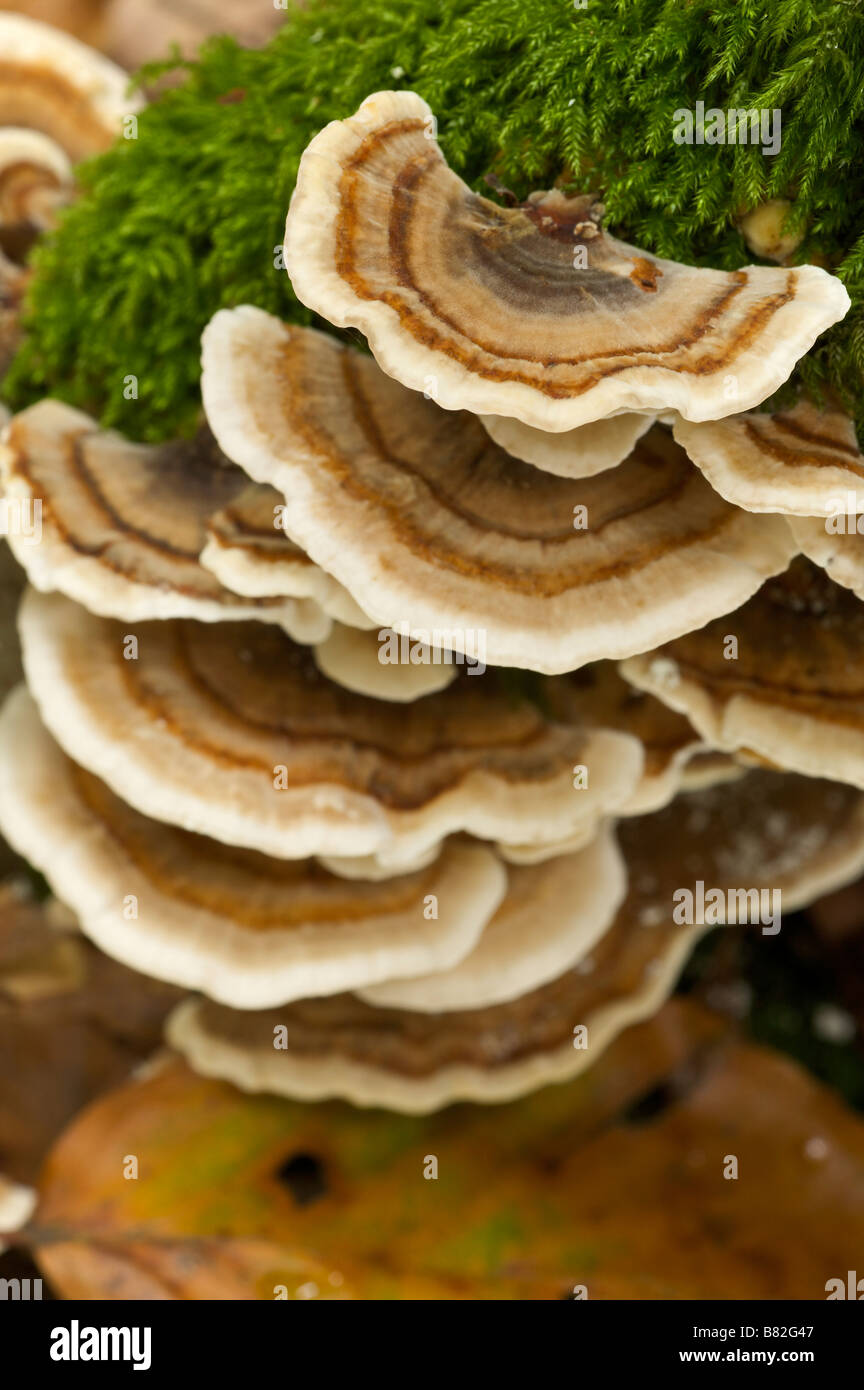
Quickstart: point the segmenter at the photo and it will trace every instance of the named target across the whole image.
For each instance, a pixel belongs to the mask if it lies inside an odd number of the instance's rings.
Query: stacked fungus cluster
[[[30,581],[18,614],[25,676],[0,715],[0,827],[105,953],[191,992],[168,1023],[168,1038],[196,1068],[251,1089],[422,1113],[458,1100],[502,1101],[583,1070],[619,1031],[660,1007],[701,931],[735,911],[678,920],[680,890],[706,883],[734,902],[738,890],[779,890],[788,912],[864,870],[864,709],[853,671],[861,649],[864,554],[855,522],[863,462],[848,418],[805,399],[774,415],[758,409],[849,303],[840,281],[818,267],[749,266],[733,273],[679,266],[611,238],[595,200],[552,191],[507,208],[472,194],[442,159],[431,110],[413,93],[379,93],[314,139],[304,155],[286,226],[284,258],[296,295],[322,318],[322,329],[289,326],[248,304],[218,312],[203,334],[201,427],[195,439],[141,446],[53,398],[22,411],[6,426],[0,459],[6,503],[41,514],[39,538],[10,531],[9,542]]]

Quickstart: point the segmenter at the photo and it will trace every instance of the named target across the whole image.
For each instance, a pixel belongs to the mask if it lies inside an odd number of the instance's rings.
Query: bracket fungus
[[[423,643],[409,643],[409,661],[386,662],[387,643],[398,648],[400,644],[398,634],[378,634],[336,624],[327,638],[314,645],[315,662],[323,674],[348,690],[397,703],[406,703],[447,688],[457,676],[458,671],[451,654]]]
[[[618,815],[642,815],[661,808],[668,803],[681,787],[686,768],[696,756],[706,750],[706,744],[687,718],[656,698],[636,689],[624,679],[614,664],[602,661],[574,672],[547,680],[542,687],[542,698],[550,715],[563,723],[587,723],[619,730],[637,737],[645,750],[643,775],[630,800],[618,810]]]
[[[545,680],[538,695],[549,715],[566,724],[584,724],[615,729],[639,739],[644,753],[643,774],[628,800],[616,809],[617,816],[641,816],[662,808],[681,790],[708,788],[721,780],[730,780],[740,769],[730,770],[731,757],[709,749],[688,718],[624,680],[613,663],[599,662],[578,671]],[[534,842],[498,843],[497,850],[509,865],[535,865],[578,848],[582,838],[565,835],[552,839],[548,835]],[[701,758],[703,766],[693,768]]]
[[[63,148],[45,134],[22,127],[0,125],[0,382],[20,342],[20,318],[24,295],[30,278],[27,262],[32,246],[42,232],[51,225],[60,207],[70,200],[74,190],[71,164]],[[0,36],[4,16],[0,13]],[[2,97],[2,82],[0,78],[0,101]]]
[[[486,1007],[520,997],[581,963],[610,926],[627,888],[626,870],[612,830],[607,826],[586,846],[574,853],[560,855],[542,865],[508,868],[508,894],[493,918],[489,921],[473,949],[450,969],[405,979],[394,978],[358,992],[371,1004],[435,1013]]]
[[[568,1080],[590,1065],[623,1029],[654,1012],[670,991],[693,944],[707,926],[707,913],[677,925],[672,918],[673,893],[681,884],[702,879],[720,889],[737,888],[745,871],[753,888],[780,891],[785,910],[795,910],[819,894],[853,879],[864,865],[864,797],[833,783],[768,772],[750,772],[742,781],[706,792],[686,794],[654,815],[622,822],[619,831],[628,874],[628,893],[613,922],[591,952],[590,961],[517,998],[491,1007],[439,1013],[375,1006],[349,995],[299,1002],[281,1009],[243,1013],[195,999],[182,1003],[167,1024],[168,1040],[204,1075],[222,1077],[247,1090],[263,1090],[304,1100],[345,1099],[359,1106],[383,1106],[408,1113],[426,1113],[457,1101],[504,1102],[549,1083]]]
[[[864,600],[864,514],[840,513],[833,519],[828,520],[818,517],[792,517],[789,521],[790,528],[802,553],[815,564],[821,567],[832,581],[852,591],[859,600]]]
[[[331,618],[345,625],[367,630],[378,625],[362,612],[344,588],[311,560],[304,550],[288,537],[281,523],[284,500],[274,487],[247,482],[246,486],[224,506],[213,512],[206,520],[206,542],[200,556],[201,564],[216,576],[227,589],[247,597],[288,597],[313,601]]]
[[[506,893],[507,874],[489,847],[450,841],[432,865],[420,872],[373,882],[346,882],[309,861],[274,860],[254,851],[235,849],[141,815],[65,756],[41,723],[31,695],[21,686],[8,698],[0,718],[0,826],[13,845],[44,873],[57,896],[74,911],[84,932],[106,953],[151,976],[203,992],[238,1008],[261,1008],[297,998],[333,993],[405,974],[450,968],[472,949]]]
[[[4,507],[40,526],[7,525],[9,549],[31,581],[18,610],[24,680],[0,711],[0,829],[80,922],[79,943],[173,987],[200,992],[174,1011],[167,1036],[194,1068],[251,1090],[422,1113],[462,1100],[501,1102],[584,1071],[621,1031],[660,1008],[698,937],[714,924],[752,922],[772,892],[789,912],[864,872],[864,549],[858,525],[864,468],[852,421],[836,404],[758,412],[808,350],[851,306],[841,279],[814,264],[703,269],[661,258],[611,236],[598,200],[553,189],[503,207],[472,192],[443,159],[431,109],[413,92],[380,92],[315,136],[301,158],[282,253],[296,298],[330,325],[364,333],[371,353],[327,331],[285,323],[251,303],[217,310],[202,335],[201,427],[195,439],[137,444],[59,399],[45,398],[4,422],[0,453]],[[17,339],[29,246],[74,191],[74,161],[105,149],[140,103],[115,65],[34,22],[0,14],[0,373]],[[225,289],[212,255],[204,305],[255,294],[256,274]],[[0,631],[0,689],[19,677],[17,648]],[[83,199],[52,231],[42,270],[88,203]],[[83,356],[69,392],[87,392],[93,364]]]
[[[629,456],[638,441],[650,428],[656,417],[651,413],[625,412],[559,433],[552,433],[527,426],[518,420],[501,416],[481,415],[480,419],[493,441],[512,456],[559,476],[572,478],[589,477],[617,465]]]
[[[674,642],[621,664],[625,678],[687,716],[708,743],[723,750],[754,754],[771,765],[864,788],[864,696],[861,683],[861,655],[864,650],[864,608],[852,593],[837,585],[809,561],[799,557],[785,574],[771,580],[740,610]],[[735,655],[730,658],[729,636],[736,638]]]
[[[207,419],[222,450],[256,481],[273,485],[284,496],[284,527],[322,569],[335,577],[377,623],[413,634],[448,632],[450,648],[472,655],[469,637],[482,631],[488,663],[551,672],[566,671],[592,660],[630,656],[740,605],[768,575],[784,569],[796,548],[784,519],[742,512],[719,497],[664,428],[655,425],[619,467],[585,480],[559,478],[512,458],[491,442],[479,422],[467,413],[447,412],[383,374],[371,359],[315,330],[289,327],[257,308],[244,306],[218,312],[203,334],[202,392]]]
[[[657,954],[659,943],[634,934],[603,939],[606,947],[591,976],[572,973],[506,1004],[439,1015],[373,1006],[352,995],[305,1001],[270,1011],[241,1013],[205,1000],[188,1000],[178,1006],[165,1027],[168,1040],[201,1075],[220,1077],[243,1089],[268,1092],[306,1101],[335,1099],[412,1114],[424,1114],[456,1102],[503,1103],[548,1084],[569,1080],[589,1066],[623,1029],[654,1013],[668,994],[700,931],[675,929]],[[591,1048],[574,1048],[574,1025],[587,1027]],[[646,974],[646,966],[656,962],[658,968]]]
[[[129,77],[119,67],[70,35],[23,15],[0,11],[0,381],[20,344],[20,312],[29,276],[26,262],[35,239],[54,222],[58,210],[75,195],[73,163],[107,148],[119,133],[124,117],[134,115],[144,103],[140,95],[128,95]]]
[[[40,524],[37,536],[32,527],[12,526],[8,543],[36,588],[62,592],[95,613],[131,621],[191,616],[205,622],[252,617],[281,625],[300,641],[318,641],[329,633],[330,621],[313,601],[269,598],[243,599],[225,588],[199,563],[207,517],[246,485],[242,473],[221,460],[206,432],[193,441],[154,446],[133,443],[116,432],[102,430],[92,418],[58,401],[46,398],[13,417],[0,444],[0,472],[7,504]]]
[[[28,239],[52,224],[58,209],[71,198],[74,187],[71,163],[64,150],[53,140],[39,132],[17,127],[0,127],[0,242],[10,251],[14,240],[21,252],[26,251]]]
[[[739,779],[746,775],[748,768],[733,755],[719,750],[705,748],[694,753],[681,771],[681,789],[685,791],[703,790]]]
[[[683,266],[618,241],[603,230],[600,209],[591,197],[568,198],[559,190],[535,194],[518,207],[503,207],[474,194],[448,166],[435,139],[435,117],[416,93],[384,91],[368,97],[352,117],[328,124],[304,150],[285,228],[284,264],[300,301],[337,326],[360,328],[384,371],[418,392],[431,389],[440,406],[513,418],[541,430],[564,431],[625,411],[676,409],[687,419],[706,420],[756,406],[782,384],[819,335],[845,315],[851,302],[841,282],[817,266],[747,267],[731,272]],[[738,379],[738,395],[730,400],[728,376]]]
[[[129,94],[129,77],[120,67],[70,35],[26,16],[0,12],[0,126],[26,127],[52,138],[74,162],[105,149],[120,132],[123,118],[138,111],[144,102],[138,94]]]
[[[206,624],[177,620],[137,625],[135,655],[129,660],[126,626],[91,614],[61,596],[29,591],[21,604],[19,624],[27,683],[51,732],[68,754],[149,816],[281,858],[376,856],[394,872],[413,864],[448,835],[462,829],[486,839],[530,840],[582,830],[587,842],[601,819],[630,797],[642,773],[643,751],[638,739],[623,732],[555,723],[526,699],[516,699],[492,671],[475,679],[465,673],[446,690],[405,705],[395,721],[392,704],[347,692],[318,672],[311,654],[274,627],[255,622]],[[590,785],[574,793],[573,765],[590,768]]]
[[[697,425],[680,419],[673,426],[673,434],[715,489],[735,505],[757,513],[780,513],[804,517],[835,517],[840,513],[864,511],[864,458],[859,449],[853,421],[840,409],[821,410],[808,399],[802,399],[791,409],[773,414],[753,412]]]

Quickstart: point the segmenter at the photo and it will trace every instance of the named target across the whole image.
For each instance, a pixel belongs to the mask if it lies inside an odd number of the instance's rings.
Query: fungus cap
[[[704,748],[695,752],[682,771],[681,780],[681,791],[696,791],[705,790],[722,784],[739,780],[746,775],[747,769],[741,762],[732,755],[718,750]]]
[[[284,596],[315,601],[332,619],[349,626],[368,629],[378,625],[361,611],[345,589],[311,560],[304,550],[287,536],[280,520],[285,500],[275,489],[265,484],[248,483],[229,503],[208,517],[206,525],[207,540],[200,556],[201,564],[215,575],[226,588],[247,597],[273,597]]]
[[[42,230],[53,222],[57,209],[71,198],[74,186],[70,161],[64,150],[53,140],[39,132],[17,127],[0,127],[0,223],[4,228],[30,226],[36,231]]]
[[[402,645],[397,634],[360,630],[335,623],[329,636],[322,642],[314,645],[315,662],[324,675],[347,690],[395,703],[407,703],[447,688],[457,676],[457,669],[451,653],[419,643],[408,643],[408,660],[389,661],[386,657],[388,646],[393,645],[398,651]]]
[[[791,517],[789,524],[796,542],[805,556],[825,571],[832,581],[852,591],[859,600],[864,600],[864,515],[839,513],[836,517]]]
[[[699,756],[705,757],[705,744],[688,719],[659,700],[625,682],[613,663],[599,662],[568,674],[546,679],[540,688],[539,697],[550,715],[564,723],[612,728],[637,738],[643,747],[644,759],[643,774],[629,799],[617,809],[617,816],[641,816],[663,807],[687,784],[688,770]],[[571,835],[559,835],[530,842],[497,844],[498,852],[508,864],[535,865],[578,848],[581,842]],[[706,775],[696,785],[711,785],[713,779]]]
[[[622,672],[629,681],[686,715],[709,744],[728,752],[757,756],[763,763],[813,776],[828,776],[864,789],[864,698],[861,680],[861,654],[864,649],[864,608],[851,592],[834,584],[823,572],[801,557],[783,575],[771,580],[741,610],[656,650],[622,663]],[[730,638],[737,640],[737,656],[728,658]]]
[[[369,1003],[432,1014],[487,1007],[514,999],[560,976],[584,959],[612,922],[626,892],[626,870],[611,829],[605,826],[587,847],[536,866],[509,869],[507,896],[471,951],[451,969],[408,979],[393,979],[358,992]]]
[[[803,398],[791,410],[775,413],[748,413],[699,424],[678,419],[673,428],[676,439],[718,492],[734,504],[753,512],[769,512],[808,517],[826,517],[864,510],[864,457],[860,452],[853,422],[841,409],[822,410]]]
[[[240,471],[224,464],[208,436],[156,446],[133,443],[114,431],[103,431],[89,416],[57,400],[44,399],[13,417],[0,444],[0,470],[7,503],[33,524],[26,528],[9,527],[8,544],[38,589],[60,591],[96,613],[132,621],[180,616],[209,621],[250,617],[282,625],[301,641],[318,641],[328,634],[331,622],[313,601],[285,599],[242,599],[223,587],[199,562],[207,517],[246,484]],[[38,510],[39,535],[33,539]]]
[[[68,34],[36,20],[18,14],[0,13],[0,126],[24,127],[39,131],[56,141],[74,162],[105,149],[120,132],[122,118],[139,110],[144,103],[139,94],[129,94],[129,75],[104,56]]]
[[[407,1114],[425,1114],[460,1101],[491,1104],[509,1101],[549,1084],[570,1080],[592,1063],[623,1029],[655,1013],[670,992],[700,929],[677,930],[661,953],[636,965],[635,952],[625,961],[620,945],[599,988],[580,991],[574,972],[504,1005],[440,1015],[377,1007],[352,995],[305,1001],[278,1010],[244,1014],[203,1001],[191,999],[179,1005],[166,1024],[166,1038],[199,1074],[225,1079],[244,1090],[269,1092],[305,1101],[346,1100],[359,1107],[381,1107]],[[591,1050],[574,1048],[574,1019],[588,1027]],[[286,1030],[286,1050],[273,1049],[275,1029]],[[621,978],[632,973],[643,976],[635,988],[620,987]]]
[[[494,442],[512,456],[556,475],[571,478],[590,477],[622,462],[654,422],[655,416],[649,413],[625,412],[558,433],[535,429],[518,420],[501,416],[482,415],[481,421]]]
[[[564,724],[584,724],[615,729],[639,739],[644,751],[643,775],[631,798],[618,811],[619,815],[643,815],[662,808],[676,795],[689,762],[705,749],[705,743],[687,718],[656,698],[634,688],[611,662],[598,662],[573,672],[546,680],[541,687],[541,697],[550,715]]]
[[[655,425],[619,467],[585,480],[561,479],[512,458],[494,445],[473,416],[446,412],[384,375],[370,358],[315,330],[289,327],[260,310],[246,306],[218,312],[203,334],[202,394],[209,422],[223,451],[258,482],[269,483],[285,496],[284,527],[322,569],[338,579],[376,623],[469,655],[482,638],[485,661],[546,672],[570,670],[594,659],[632,655],[743,603],[766,576],[784,568],[796,548],[784,518],[751,515],[731,506],[716,494],[663,427]]]
[[[747,267],[731,272],[678,265],[616,240],[600,228],[600,209],[591,197],[566,198],[560,191],[534,195],[522,206],[505,208],[473,193],[447,165],[435,139],[435,117],[425,102],[413,92],[382,92],[369,96],[351,118],[332,122],[311,141],[301,159],[285,229],[284,262],[297,298],[335,325],[361,329],[383,370],[417,391],[428,391],[443,407],[516,418],[535,428],[562,432],[626,410],[677,409],[685,418],[705,420],[753,407],[778,388],[821,333],[846,314],[851,302],[840,280],[817,267]],[[739,400],[729,400],[728,375],[738,377]]]
[[[168,1038],[198,1072],[228,1079],[244,1089],[269,1091],[305,1100],[346,1099],[359,1106],[383,1106],[408,1113],[425,1113],[457,1101],[504,1102],[549,1083],[568,1080],[590,1065],[621,1030],[654,1012],[669,993],[690,949],[704,929],[703,921],[674,925],[671,913],[675,890],[699,879],[723,889],[780,889],[784,909],[791,910],[854,878],[864,865],[864,799],[848,787],[781,774],[754,771],[739,783],[681,797],[654,815],[621,823],[620,832],[630,885],[614,924],[579,967],[518,998],[489,1008],[434,1014],[374,1006],[350,996],[300,1002],[283,1009],[247,1015],[195,1000],[184,1003],[168,1022]],[[574,1047],[574,1033],[581,1024],[587,1029],[587,1047]],[[283,1049],[273,1048],[274,1027],[282,1029]]]
[[[264,1008],[298,998],[329,994],[407,974],[450,968],[472,949],[507,891],[507,873],[489,848],[452,840],[426,871],[377,883],[347,884],[311,862],[290,863],[247,850],[231,850],[209,839],[151,820],[124,803],[97,779],[74,764],[47,733],[26,687],[20,686],[8,699],[0,716],[0,825],[12,844],[43,872],[56,895],[76,912],[83,930],[105,953],[148,975],[197,990],[238,1008]]]
[[[629,798],[642,772],[643,752],[637,739],[614,731],[556,724],[525,698],[514,699],[510,687],[492,672],[475,679],[464,673],[447,690],[404,706],[395,720],[392,704],[347,692],[320,674],[309,651],[272,626],[252,622],[208,624],[176,620],[136,625],[137,657],[128,658],[129,626],[96,616],[58,595],[29,590],[18,617],[27,682],[50,731],[70,755],[146,815],[281,858],[376,855],[396,872],[460,829],[488,839],[532,839],[582,828],[587,842],[600,820]],[[575,792],[571,774],[575,764],[590,768],[590,786]]]

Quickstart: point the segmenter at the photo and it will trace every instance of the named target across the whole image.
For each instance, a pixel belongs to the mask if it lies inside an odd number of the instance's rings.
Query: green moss
[[[796,222],[807,230],[800,259],[818,254],[842,276],[856,304],[844,323],[821,339],[802,370],[811,387],[831,383],[858,407],[864,354],[864,29],[857,4],[826,0],[590,0],[584,9],[560,0],[401,0],[390,8],[371,0],[310,0],[264,49],[246,52],[224,37],[207,43],[196,63],[173,62],[185,79],[140,115],[138,139],[126,141],[82,168],[83,196],[37,253],[26,340],[3,390],[18,407],[49,390],[142,437],[160,438],[189,422],[196,409],[200,330],[217,307],[250,301],[292,320],[309,321],[274,260],[301,151],[325,121],[347,115],[373,90],[400,85],[420,91],[437,113],[442,144],[451,163],[478,189],[489,171],[520,195],[564,177],[601,193],[612,229],[662,255],[732,268],[749,259],[733,216],[771,196],[792,196]],[[699,99],[722,108],[781,107],[783,144],[777,157],[763,157],[755,146],[686,146],[671,141],[672,112]],[[138,400],[124,399],[124,378],[133,373],[139,380]]]

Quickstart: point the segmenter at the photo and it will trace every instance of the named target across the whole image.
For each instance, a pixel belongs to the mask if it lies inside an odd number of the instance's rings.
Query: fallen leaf
[[[714,1053],[728,1032],[716,1018],[684,1001],[675,1001],[654,1019],[621,1036],[595,1067],[574,1081],[502,1107],[457,1106],[422,1119],[354,1109],[341,1103],[307,1106],[267,1096],[246,1096],[226,1084],[197,1077],[176,1059],[98,1100],[61,1136],[44,1169],[40,1205],[28,1238],[41,1267],[63,1297],[84,1299],[181,1299],[368,1298],[451,1299],[564,1297],[572,1283],[584,1282],[595,1265],[581,1195],[589,1174],[582,1157],[612,1123],[631,1149],[640,1142],[644,1101],[686,1093],[695,1066]],[[423,1178],[433,1157],[439,1166],[437,1180]],[[126,1177],[132,1159],[137,1161],[138,1178]]]
[[[860,1265],[864,1232],[864,1123],[787,1058],[735,1040],[698,1006],[678,999],[651,1021],[621,1036],[595,1067],[575,1081],[503,1107],[458,1106],[421,1119],[355,1109],[339,1103],[305,1106],[196,1077],[179,1061],[96,1102],[60,1139],[46,1167],[38,1216],[30,1237],[37,1261],[64,1296],[85,1299],[150,1298],[558,1299],[583,1285],[593,1299],[824,1299],[826,1281]],[[122,1166],[131,1154],[139,1160],[138,1179],[124,1179]],[[437,1159],[437,1180],[423,1179],[432,1158]]]

